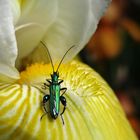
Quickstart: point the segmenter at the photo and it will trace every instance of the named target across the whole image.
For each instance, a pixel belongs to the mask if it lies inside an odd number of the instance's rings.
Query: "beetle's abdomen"
[[[56,119],[58,117],[58,113],[55,109],[51,110],[54,112],[51,113],[51,117],[54,119]]]
[[[50,87],[50,114],[52,118],[56,119],[59,113],[60,107],[60,85],[56,84],[52,85]]]

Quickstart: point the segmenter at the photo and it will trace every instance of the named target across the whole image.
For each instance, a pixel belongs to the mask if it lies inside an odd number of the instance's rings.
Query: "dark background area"
[[[97,30],[85,48],[80,52],[80,56],[82,61],[86,63],[95,69],[109,84],[115,92],[121,103],[132,126],[140,139],[140,0],[113,0],[108,10],[105,15],[100,22]]]

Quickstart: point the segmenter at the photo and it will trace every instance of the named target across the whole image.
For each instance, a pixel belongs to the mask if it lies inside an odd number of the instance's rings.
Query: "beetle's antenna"
[[[66,55],[74,46],[75,48],[75,45],[74,45],[68,49],[62,58],[57,68],[56,72],[58,72],[58,70],[60,66]]]
[[[53,69],[53,73],[54,71],[54,67],[52,59],[49,51],[46,45],[42,40],[41,43],[47,50],[48,55]]]

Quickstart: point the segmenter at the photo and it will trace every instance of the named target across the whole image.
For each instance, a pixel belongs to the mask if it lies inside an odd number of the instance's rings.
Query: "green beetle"
[[[48,49],[44,43],[42,42],[41,42],[45,47],[47,50],[51,63],[53,70],[53,74],[51,74],[51,79],[46,79],[47,83],[44,83],[44,89],[49,88],[49,93],[50,93],[49,95],[45,95],[43,98],[43,107],[45,112],[46,113],[42,115],[41,119],[44,118],[42,117],[48,113],[48,112],[46,108],[47,108],[46,104],[49,100],[49,108],[50,112],[49,112],[51,117],[54,119],[56,119],[58,117],[60,110],[60,101],[64,107],[62,112],[60,114],[62,121],[63,125],[64,123],[64,121],[62,115],[65,111],[67,103],[66,100],[67,99],[63,96],[67,89],[68,88],[61,88],[61,82],[62,84],[63,80],[59,79],[59,75],[58,70],[63,60],[66,55],[74,46],[70,47],[64,55],[61,60],[58,66],[56,71],[54,71],[54,66]],[[60,96],[60,91],[64,91],[63,92]]]

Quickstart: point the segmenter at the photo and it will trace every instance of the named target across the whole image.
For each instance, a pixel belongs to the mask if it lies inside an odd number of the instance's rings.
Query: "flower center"
[[[26,85],[38,84],[44,82],[46,78],[49,78],[51,73],[52,73],[51,65],[50,64],[36,63],[37,64],[32,64],[31,66],[26,68],[26,70],[21,72],[20,75],[20,79],[18,81],[19,84],[28,84]]]

